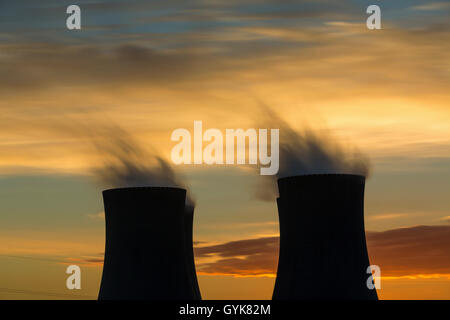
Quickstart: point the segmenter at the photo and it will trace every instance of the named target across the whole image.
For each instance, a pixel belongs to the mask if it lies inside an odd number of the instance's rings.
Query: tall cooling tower
[[[103,191],[106,226],[106,234],[105,257],[99,299],[105,300],[116,299],[148,299],[161,300],[184,299],[200,299],[192,252],[192,225],[193,209],[185,209],[186,190],[180,188],[162,187],[137,187],[135,188],[117,188]]]
[[[371,274],[366,273],[369,263],[365,237],[364,218],[364,197],[365,177],[357,175],[335,174],[320,174],[317,175],[293,176],[279,179],[278,184],[280,197],[277,199],[280,225],[280,250],[277,276],[273,296],[274,300],[293,299],[366,299],[377,300],[376,290],[367,288],[367,280]]]
[[[184,223],[185,248],[186,255],[185,253],[186,263],[188,269],[189,277],[188,277],[190,284],[191,289],[194,293],[193,298],[197,300],[201,300],[201,295],[198,284],[195,266],[193,246],[193,226],[194,206],[185,206]]]

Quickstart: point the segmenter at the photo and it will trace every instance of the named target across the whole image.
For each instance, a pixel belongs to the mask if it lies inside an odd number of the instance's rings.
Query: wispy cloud
[[[93,214],[88,214],[88,217],[95,220],[104,220],[105,215],[103,211]]]
[[[372,220],[382,220],[395,219],[407,216],[409,215],[405,213],[390,213],[388,214],[381,214],[368,217],[367,219]]]
[[[382,275],[389,276],[398,276],[424,274],[450,274],[450,257],[449,253],[450,243],[450,226],[416,226],[414,227],[402,228],[379,232],[367,232],[368,249],[372,264],[376,264],[381,267]]]
[[[422,5],[419,5],[411,7],[414,10],[426,11],[430,11],[441,10],[450,9],[450,3],[448,2],[433,2]]]
[[[450,225],[450,216],[447,216],[443,217],[437,220],[443,223],[449,223]]]
[[[278,257],[276,256],[278,247],[279,237],[265,237],[262,238],[234,241],[216,245],[206,246],[195,248],[195,253],[196,259],[215,257],[216,261],[212,262],[200,263],[197,268],[199,274],[222,274],[238,276],[261,276],[266,275],[273,276],[277,263]]]

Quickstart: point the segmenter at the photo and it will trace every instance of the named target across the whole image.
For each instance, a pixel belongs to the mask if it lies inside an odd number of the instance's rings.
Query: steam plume
[[[105,130],[100,130],[103,134],[93,137],[94,146],[104,162],[102,166],[94,170],[94,173],[99,182],[110,187],[137,187],[152,186],[183,187],[187,189],[185,185],[169,163],[155,153],[148,152],[142,148],[136,140],[122,128],[116,127],[112,127]],[[190,206],[195,206],[194,201],[190,195],[188,189],[186,204]]]
[[[267,176],[261,177],[263,185],[257,188],[257,197],[262,200],[269,201],[273,201],[277,195],[276,179],[284,177],[298,175],[321,174],[353,174],[362,175],[368,177],[370,173],[370,166],[369,159],[355,148],[345,147],[328,134],[315,132],[311,129],[305,129],[301,131],[296,131],[267,107],[263,106],[267,118],[265,127],[274,128],[279,128],[279,170],[277,176]]]

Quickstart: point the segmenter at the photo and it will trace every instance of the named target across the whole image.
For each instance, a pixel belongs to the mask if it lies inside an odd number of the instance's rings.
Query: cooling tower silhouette
[[[194,207],[186,205],[184,215],[184,224],[185,246],[185,252],[186,264],[188,268],[189,281],[191,289],[193,293],[193,299],[197,300],[201,300],[201,295],[198,283],[196,272],[194,259],[193,242],[193,225]]]
[[[367,286],[367,280],[371,274],[366,274],[369,263],[365,237],[364,218],[364,197],[365,177],[357,175],[333,174],[320,174],[281,178],[278,180],[279,196],[277,200],[280,226],[280,249],[277,276],[273,296],[273,300],[296,299],[377,299],[376,289],[370,290]]]
[[[137,187],[112,189],[103,191],[103,195],[105,211],[106,231],[105,257],[101,284],[98,298],[103,300],[122,299],[150,299],[155,300],[200,299],[200,294],[195,273],[192,242],[193,208],[185,207],[186,190],[180,188],[164,187]]]

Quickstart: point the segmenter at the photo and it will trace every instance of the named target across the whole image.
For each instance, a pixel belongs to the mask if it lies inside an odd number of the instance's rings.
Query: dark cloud
[[[382,275],[389,276],[398,276],[420,274],[450,274],[450,226],[416,226],[405,228],[395,229],[382,232],[368,232],[367,235],[368,248],[371,259],[371,263],[381,266]]]
[[[257,22],[255,21],[266,22],[278,19],[304,19],[308,18],[331,19],[350,19],[359,12],[357,7],[351,5],[343,1],[339,2],[327,1],[304,1],[300,0],[294,1],[267,0],[265,1],[192,1],[190,5],[186,1],[183,10],[166,11],[165,14],[145,17],[140,19],[139,21],[148,23],[161,21],[170,22],[188,21],[193,22],[216,22],[219,24],[215,27],[220,27],[220,23],[227,22],[239,22],[243,24]],[[299,22],[299,20],[290,22]]]
[[[196,256],[200,258],[205,257],[217,255],[223,257],[246,256],[257,255],[262,254],[273,253],[274,249],[278,248],[278,237],[264,237],[266,238],[261,238],[228,242],[223,244],[195,248],[195,252]]]
[[[96,254],[87,256],[77,257],[73,257],[67,258],[59,262],[66,265],[69,264],[77,264],[89,266],[101,266],[104,262],[104,257],[103,259],[104,253],[96,255],[98,254]]]
[[[450,226],[417,226],[397,229],[380,232],[367,232],[367,244],[372,264],[380,265],[382,276],[404,276],[422,274],[450,274]],[[263,238],[235,241],[222,244],[202,247],[195,249],[197,259],[216,256],[218,261],[198,264],[198,271],[207,274],[224,274],[242,276],[276,274],[279,241],[278,237],[263,237]]]
[[[279,243],[279,237],[268,237],[246,240],[234,241],[218,245],[195,248],[195,252],[196,258],[214,257],[218,257],[217,261],[210,263],[202,263],[198,265],[197,270],[202,273],[211,274],[227,274],[245,276],[254,276],[268,274],[273,274],[276,269],[278,258],[277,254]]]
[[[367,243],[371,264],[380,265],[382,276],[408,276],[442,274],[450,275],[450,226],[415,226],[404,228],[394,229],[381,232],[367,232]],[[279,237],[262,237],[260,238],[235,241],[209,246],[202,242],[202,247],[195,247],[195,252],[197,271],[204,274],[221,274],[239,276],[258,276],[276,274],[278,259]],[[92,264],[98,264],[103,262],[102,258],[89,257],[84,259],[75,259],[81,263]],[[203,258],[218,258],[213,262],[200,262]]]
[[[0,67],[0,74],[9,75],[0,78],[0,90],[5,91],[18,88],[34,88],[39,89],[54,85],[75,85],[86,86],[98,83],[102,84],[115,83],[131,85],[137,82],[142,83],[152,83],[161,84],[184,79],[195,76],[196,56],[185,53],[165,53],[141,46],[133,45],[122,45],[111,48],[103,48],[92,46],[75,47],[61,44],[39,44],[33,45],[10,46],[3,48],[4,60]]]
[[[91,258],[93,259],[88,259],[84,260],[85,262],[90,263],[99,264],[100,262],[100,264],[104,262],[104,259],[102,258]]]
[[[438,23],[422,26],[413,32],[399,27],[391,28],[388,32],[367,36],[362,22],[332,25],[325,24],[336,20],[348,22],[352,20],[331,16],[318,24],[309,22],[305,25],[278,22],[289,16],[309,14],[302,6],[290,10],[288,5],[278,11],[262,10],[250,10],[223,12],[219,9],[185,8],[160,15],[139,17],[146,22],[107,21],[102,25],[87,25],[80,38],[43,39],[4,41],[0,48],[0,92],[5,95],[11,93],[22,94],[24,89],[39,89],[55,86],[69,87],[103,85],[116,85],[122,88],[132,88],[137,85],[173,87],[177,84],[210,84],[225,79],[227,83],[252,83],[246,75],[249,71],[255,72],[255,78],[262,82],[273,80],[274,74],[285,81],[304,79],[306,84],[326,80],[348,88],[372,85],[369,94],[375,95],[378,90],[398,92],[403,88],[407,94],[423,91],[427,88],[440,89],[449,80],[443,62],[447,57],[449,23]],[[170,26],[172,22],[177,25],[189,19],[193,19],[192,26],[178,31]],[[320,92],[322,97],[335,98],[337,93],[329,87]],[[18,34],[13,30],[4,30],[9,37],[17,40]],[[274,23],[254,21],[272,15]],[[310,10],[315,14],[328,12],[326,8]],[[102,29],[111,30],[101,35],[94,32]],[[146,25],[142,29],[136,26],[140,23]],[[209,22],[208,17],[217,22]],[[386,86],[387,80],[392,85]]]

